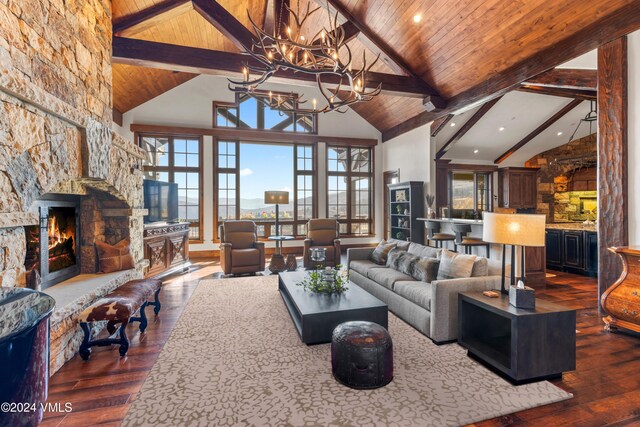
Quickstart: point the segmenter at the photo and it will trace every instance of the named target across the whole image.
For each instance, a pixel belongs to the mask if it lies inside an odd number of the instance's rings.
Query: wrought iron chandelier
[[[300,17],[286,4],[285,6],[291,19],[283,34],[277,34],[281,25],[274,25],[273,34],[269,34],[255,23],[249,14],[249,20],[258,37],[253,42],[251,49],[243,52],[255,60],[255,64],[245,64],[242,70],[244,80],[229,79],[229,89],[234,92],[254,95],[260,85],[264,83],[279,70],[289,70],[314,75],[320,92],[325,101],[323,105],[319,105],[317,99],[313,99],[310,106],[305,108],[299,106],[308,102],[295,94],[279,94],[275,96],[270,92],[268,98],[262,96],[257,98],[271,108],[295,113],[316,113],[334,111],[345,113],[349,105],[369,101],[381,92],[381,84],[374,88],[366,88],[366,75],[379,59],[379,56],[368,66],[364,52],[362,70],[352,70],[352,54],[344,29],[338,25],[338,12],[332,17],[327,4],[329,27],[324,27],[312,37],[308,38],[303,34],[307,20],[321,8],[311,9],[308,3],[305,13]],[[282,9],[275,22],[281,22],[283,13]]]
[[[594,123],[597,119],[597,112],[596,101],[592,100],[590,102],[590,110],[585,117],[580,120],[574,131],[570,137],[568,142],[572,142],[576,134],[582,123],[588,123],[589,127],[589,137],[594,133],[592,128]]]

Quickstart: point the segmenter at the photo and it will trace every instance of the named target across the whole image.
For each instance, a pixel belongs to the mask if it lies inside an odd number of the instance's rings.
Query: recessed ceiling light
[[[415,14],[417,15],[414,15],[413,20],[416,24],[417,23],[421,22],[422,18],[423,17],[419,14]]]
[[[501,132],[505,130],[505,128],[504,127],[500,127],[499,130],[500,132],[501,130]]]
[[[477,149],[476,148],[473,152],[475,153],[473,154],[476,154],[480,151]]]
[[[557,132],[557,136],[560,136],[564,133],[560,131],[561,132]]]
[[[450,123],[451,128],[452,127],[455,127],[456,123],[454,122]]]

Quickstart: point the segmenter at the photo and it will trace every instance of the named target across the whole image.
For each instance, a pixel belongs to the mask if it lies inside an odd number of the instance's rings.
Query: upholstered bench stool
[[[351,321],[340,324],[334,329],[331,346],[332,372],[335,379],[346,386],[357,389],[375,389],[386,385],[393,380],[393,347],[391,337],[385,328],[375,323],[363,321]]]
[[[119,353],[123,358],[129,349],[129,342],[125,331],[128,324],[135,321],[140,322],[140,331],[145,332],[148,323],[145,312],[146,306],[153,305],[155,314],[159,313],[161,306],[159,298],[162,282],[156,279],[140,279],[127,282],[112,292],[106,295],[81,313],[78,320],[84,333],[84,337],[79,350],[79,354],[84,360],[88,360],[92,346],[106,346],[114,344],[120,344]],[[118,338],[111,338],[91,340],[91,331],[90,322],[106,321],[108,333],[112,336],[118,330]],[[139,316],[133,317],[137,311]],[[120,325],[118,329],[116,325]]]

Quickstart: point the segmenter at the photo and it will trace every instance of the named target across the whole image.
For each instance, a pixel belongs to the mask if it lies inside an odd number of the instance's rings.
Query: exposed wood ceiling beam
[[[122,18],[113,23],[113,34],[120,36],[130,36],[141,32],[149,28],[156,26],[160,22],[169,20],[193,9],[191,0],[166,0],[130,15]]]
[[[275,34],[274,29],[279,22],[279,30],[277,34],[284,34],[289,23],[290,19],[290,13],[288,8],[290,5],[290,0],[267,0],[263,28],[267,34]]]
[[[123,124],[123,113],[118,110],[115,108],[113,108],[112,111],[112,119],[117,125],[122,126]]]
[[[429,85],[415,73],[403,58],[399,55],[380,37],[374,32],[364,23],[358,19],[346,8],[338,0],[327,0],[327,3],[348,21],[352,23],[360,32],[358,38],[365,46],[375,54],[379,54],[381,59],[395,72],[404,74],[422,80],[427,87]],[[429,86],[431,90],[429,94],[433,97],[436,103],[445,102],[440,96],[437,91]],[[323,0],[318,0],[318,4],[324,4]]]
[[[581,99],[575,99],[572,101],[557,112],[551,117],[529,134],[497,158],[493,163],[500,164],[514,153],[536,137],[564,116],[583,102]]]
[[[515,90],[519,91],[538,94],[585,100],[597,100],[597,91],[566,88],[560,88],[552,87],[523,84]]]
[[[253,33],[249,30],[220,4],[214,0],[192,0],[193,8],[204,18],[227,38],[233,42],[236,47],[242,50],[251,50],[253,43],[254,37]]]
[[[333,143],[341,145],[368,146],[374,146],[378,144],[377,139],[328,136],[324,136],[306,133],[298,133],[283,131],[277,131],[265,132],[260,130],[248,129],[224,128],[202,128],[182,127],[142,124],[131,124],[129,129],[133,132],[157,134],[208,135],[220,138],[233,139],[240,139],[244,141],[270,142],[274,141],[308,143],[316,143],[320,142],[329,143]]]
[[[597,91],[597,70],[571,69],[563,69],[555,68],[544,72],[526,80],[523,84],[536,86],[557,88],[587,90]]]
[[[490,110],[502,97],[498,97],[493,99],[482,105],[466,123],[445,143],[437,153],[435,159],[438,160],[442,158],[450,148],[451,148]]]
[[[573,58],[588,52],[607,42],[636,30],[640,27],[640,8],[635,1],[585,27],[579,31],[523,60],[509,68],[496,74],[485,82],[473,88],[448,99],[448,104],[446,108],[438,112],[424,112],[398,125],[384,131],[382,137],[383,142],[389,140],[414,128],[428,123],[446,114],[455,113],[504,94],[518,87],[522,82]]]
[[[222,51],[216,51],[120,37],[113,37],[112,62],[131,65],[200,74],[229,75],[239,75],[241,69],[247,63],[252,64],[253,59],[246,55]],[[368,72],[367,79],[374,87],[381,83],[383,93],[399,96],[422,98],[429,89],[421,80],[417,80],[411,77],[372,72]],[[279,70],[271,80],[289,82],[293,80],[304,82],[310,86],[317,86],[316,80],[314,75],[286,70]],[[339,79],[331,76],[327,76],[324,80],[328,85],[335,85],[339,84]]]
[[[441,117],[432,122],[431,127],[431,137],[436,137],[439,132],[445,127],[454,116],[453,114],[449,114]]]

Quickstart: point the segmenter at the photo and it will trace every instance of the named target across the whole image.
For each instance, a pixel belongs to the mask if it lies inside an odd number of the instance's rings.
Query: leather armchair
[[[326,249],[326,257],[325,266],[334,266],[340,263],[340,256],[341,252],[337,220],[333,219],[310,219],[307,225],[307,237],[304,241],[303,264],[306,269],[315,267],[311,258],[311,249],[321,247]]]
[[[265,266],[265,250],[264,243],[257,240],[257,227],[253,221],[226,221],[219,226],[219,234],[221,242],[220,247],[220,260],[222,269],[225,274],[235,274],[256,273],[264,270]]]

